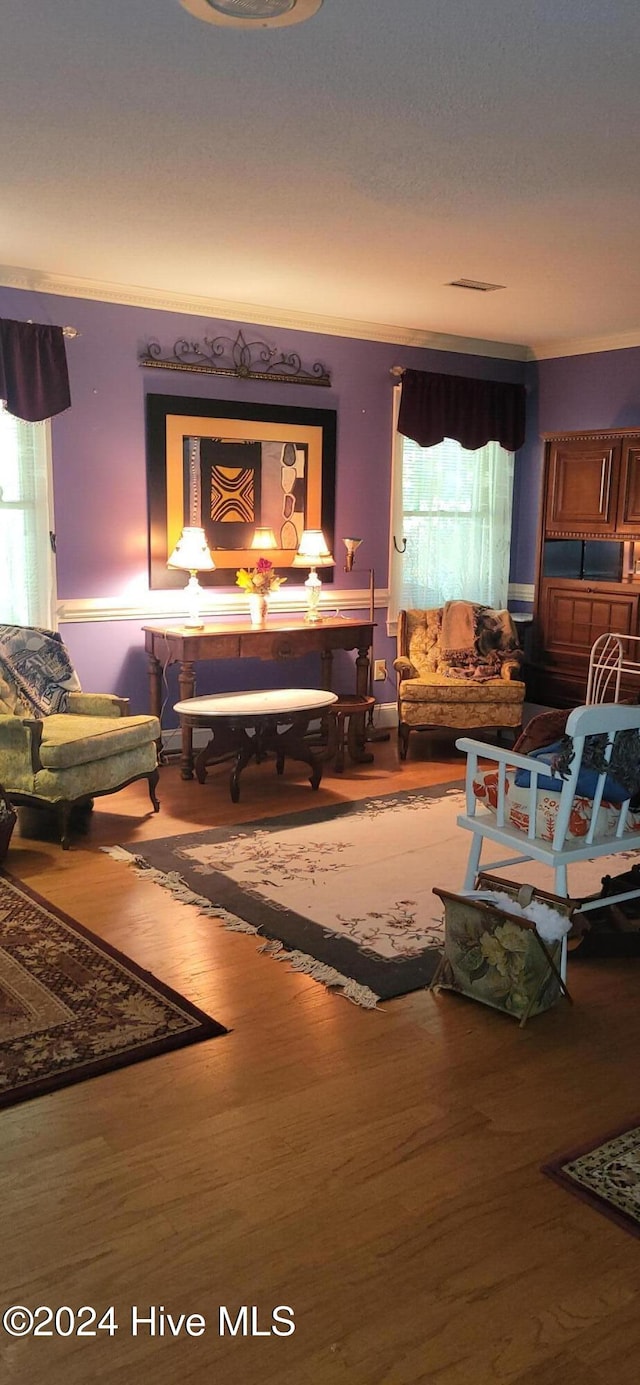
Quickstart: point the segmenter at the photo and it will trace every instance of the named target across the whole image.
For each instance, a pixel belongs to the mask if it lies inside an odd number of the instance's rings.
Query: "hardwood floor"
[[[97,802],[88,834],[65,853],[53,842],[14,837],[6,868],[230,1027],[230,1034],[11,1108],[0,1114],[0,1186],[3,1207],[0,1305],[115,1307],[116,1335],[13,1339],[0,1330],[1,1380],[74,1385],[97,1381],[126,1385],[480,1385],[591,1385],[636,1384],[640,1335],[638,1241],[549,1181],[538,1169],[549,1156],[640,1115],[640,962],[575,962],[570,973],[575,1006],[560,1005],[525,1028],[465,999],[420,992],[367,1012],[260,954],[253,938],[227,932],[104,854],[105,847],[461,777],[463,760],[443,741],[432,759],[414,736],[406,764],[399,766],[394,742],[375,746],[375,764],[326,777],[313,796],[301,766],[292,765],[278,781],[264,764],[243,771],[241,804],[231,805],[224,767],[213,771],[206,785],[182,782],[173,764],[160,774],[161,814],[149,817],[145,785]],[[218,1309],[224,1304],[233,1319],[244,1304],[256,1307],[255,1326],[266,1333],[277,1304],[294,1308],[293,1336],[218,1335]],[[132,1334],[131,1309],[205,1316],[202,1336]]]

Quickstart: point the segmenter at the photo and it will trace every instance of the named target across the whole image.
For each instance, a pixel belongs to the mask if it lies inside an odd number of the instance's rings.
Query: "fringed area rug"
[[[16,880],[0,874],[0,1107],[7,1106],[173,1049],[226,1033],[225,1029],[178,994]]]
[[[133,852],[119,847],[109,850],[167,887],[181,902],[195,905],[237,931],[259,933],[270,940],[263,949],[366,1007],[426,986],[435,972],[443,939],[442,905],[432,891],[434,884],[455,891],[462,886],[471,835],[457,826],[456,817],[464,808],[464,794],[458,783],[384,796],[301,813],[152,841]],[[501,872],[511,878],[553,889],[552,873],[530,862]],[[604,863],[587,864],[583,894],[598,887]]]
[[[566,1188],[636,1236],[640,1236],[640,1124],[632,1124],[545,1164],[542,1171]]]

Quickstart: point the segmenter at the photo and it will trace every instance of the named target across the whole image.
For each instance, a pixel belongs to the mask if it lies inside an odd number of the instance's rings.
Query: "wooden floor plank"
[[[1,1379],[43,1384],[201,1385],[210,1380],[226,1385],[535,1385],[605,1385],[634,1380],[624,1361],[639,1349],[637,1241],[540,1174],[545,1159],[640,1114],[640,962],[576,962],[570,967],[575,1006],[559,1005],[521,1030],[510,1019],[452,995],[416,993],[367,1012],[260,953],[255,938],[233,934],[107,855],[101,848],[147,840],[459,779],[463,760],[445,740],[433,756],[416,736],[406,763],[399,765],[394,742],[375,746],[375,765],[325,777],[316,795],[295,772],[278,780],[265,765],[246,769],[240,805],[231,805],[225,774],[217,770],[204,785],[183,782],[174,764],[161,771],[161,814],[148,815],[145,792],[139,784],[96,804],[88,833],[64,854],[55,842],[13,835],[9,871],[230,1027],[227,1035],[5,1110],[0,1117],[0,1193],[3,1209],[0,1304],[115,1304],[123,1325],[113,1338],[14,1340],[0,1332]],[[218,1336],[218,1306],[257,1306],[260,1328],[278,1302],[294,1306],[297,1332],[290,1338]],[[208,1330],[200,1339],[131,1336],[130,1305],[164,1305],[171,1313],[205,1312]]]

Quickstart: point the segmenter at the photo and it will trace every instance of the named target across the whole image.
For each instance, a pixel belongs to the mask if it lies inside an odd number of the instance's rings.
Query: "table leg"
[[[151,714],[160,718],[162,703],[162,666],[159,660],[155,655],[150,653],[148,657],[149,696],[150,708]]]
[[[373,761],[373,756],[365,751],[364,747],[367,736],[364,713],[350,715],[348,733],[348,746],[351,759],[355,762],[362,763],[369,763]],[[356,694],[361,697],[366,697],[371,693],[370,682],[370,646],[358,647],[356,663]],[[383,738],[388,739],[388,732]],[[373,703],[370,710],[372,714]]]
[[[364,714],[352,714],[349,718],[347,737],[347,742],[350,759],[356,763],[371,763],[375,760],[373,754],[365,750],[367,735]]]
[[[332,691],[332,686],[333,653],[331,649],[321,650],[321,689],[328,691]]]
[[[237,753],[236,762],[230,777],[230,794],[233,802],[237,803],[240,797],[239,778],[241,771],[256,755],[256,737],[251,737],[243,730],[236,728],[236,732],[241,738]]]
[[[232,756],[236,755],[238,748],[238,736],[223,718],[212,730],[211,738],[206,746],[201,749],[195,757],[194,765],[196,777],[201,785],[206,782],[208,765],[217,763]]]
[[[359,649],[356,664],[356,690],[359,695],[374,695],[370,676],[371,672],[370,657],[371,651],[369,647]],[[374,727],[373,722],[374,703],[370,707],[367,719],[368,723],[365,730],[365,719],[358,719],[358,735],[361,727],[364,732],[364,740],[371,742],[381,742],[390,740],[390,733],[382,728]],[[361,762],[367,762],[366,755]]]
[[[369,670],[370,666],[369,657],[369,646],[358,647],[356,663],[356,693],[363,698],[369,694]]]
[[[322,747],[313,748],[304,738],[310,719],[308,713],[292,714],[291,723],[285,730],[278,732],[276,724],[269,736],[268,747],[276,753],[276,769],[280,775],[283,771],[286,756],[310,765],[312,771],[309,778],[312,789],[317,790],[322,779],[323,757]]]
[[[182,718],[181,727],[181,776],[183,780],[191,780],[194,776],[194,767],[192,725],[188,718]],[[195,694],[195,667],[193,662],[183,661],[179,665],[178,683],[180,700],[192,699]]]
[[[160,722],[162,709],[162,665],[155,655],[148,653],[148,660],[149,698],[150,711]],[[162,762],[163,755],[162,736],[156,741],[159,762]]]

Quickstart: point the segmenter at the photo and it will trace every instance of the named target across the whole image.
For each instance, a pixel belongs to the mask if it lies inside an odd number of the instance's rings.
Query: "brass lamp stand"
[[[366,740],[373,743],[386,741],[390,740],[390,732],[374,726],[373,721],[375,706],[375,695],[373,691],[373,661],[370,657],[369,662],[368,685],[368,695],[374,699],[368,714],[368,721],[365,734]],[[356,551],[362,543],[362,539],[349,537],[343,539],[346,551],[344,571],[349,573],[353,570]],[[375,619],[375,575],[374,568],[369,568],[369,618],[373,627]]]

